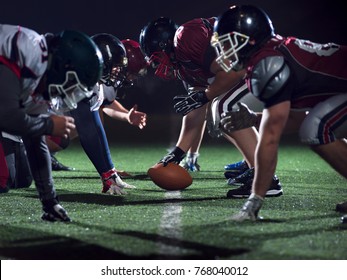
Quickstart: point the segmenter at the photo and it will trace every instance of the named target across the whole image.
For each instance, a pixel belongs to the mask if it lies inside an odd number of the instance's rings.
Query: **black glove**
[[[159,162],[159,163],[163,163],[163,165],[164,167],[168,165],[169,162],[172,162],[176,164],[179,164],[184,157],[185,156],[185,152],[178,147],[175,147],[172,151],[163,157]]]
[[[249,109],[247,105],[243,103],[238,102],[237,104],[239,108],[238,110],[225,113],[222,114],[220,124],[221,129],[226,132],[231,132],[242,129],[254,126],[256,126],[258,122],[258,117],[256,113]]]
[[[199,90],[201,91],[196,91],[188,95],[185,95],[175,96],[173,100],[176,102],[174,106],[176,113],[181,113],[184,115],[188,114],[189,112],[198,108],[209,102],[209,101],[206,95],[205,90]]]

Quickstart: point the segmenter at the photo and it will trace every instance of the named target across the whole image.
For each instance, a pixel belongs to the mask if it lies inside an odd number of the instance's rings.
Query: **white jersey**
[[[0,24],[0,62],[6,65],[20,78],[22,86],[22,90],[20,98],[25,106],[27,105],[31,107],[33,101],[31,96],[34,92],[47,68],[48,51],[45,39],[43,35],[40,35],[34,31],[20,26],[10,25],[4,25]],[[47,108],[47,104],[45,104],[44,108]]]
[[[93,90],[94,96],[90,99],[90,103],[91,111],[98,111],[100,107],[104,104],[110,104],[116,99],[117,95],[117,91],[114,87],[110,86],[105,86],[107,85],[97,83],[94,87]]]

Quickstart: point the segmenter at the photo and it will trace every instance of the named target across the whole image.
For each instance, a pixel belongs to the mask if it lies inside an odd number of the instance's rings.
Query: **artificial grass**
[[[260,213],[264,217],[263,221],[238,223],[230,221],[230,216],[238,211],[245,201],[244,199],[226,199],[226,192],[230,189],[223,176],[223,165],[242,159],[235,148],[229,145],[202,145],[199,161],[201,171],[192,174],[194,180],[192,185],[182,192],[167,193],[155,185],[145,176],[148,168],[155,163],[165,154],[168,147],[164,144],[147,144],[111,145],[112,156],[116,167],[132,173],[134,177],[125,181],[138,187],[133,190],[128,190],[128,195],[120,197],[101,194],[101,182],[95,170],[78,143],[73,143],[67,150],[59,153],[56,157],[64,164],[75,167],[76,171],[66,172],[54,172],[54,179],[61,202],[68,212],[73,221],[69,224],[44,222],[40,220],[41,208],[34,185],[27,189],[13,189],[8,193],[0,195],[2,214],[0,221],[0,259],[7,259],[147,259],[205,259],[282,260],[305,259],[310,260],[347,259],[347,228],[339,222],[340,215],[334,211],[335,204],[347,198],[347,182],[322,160],[305,146],[297,145],[283,145],[280,150],[278,168],[276,172],[282,183],[284,195],[276,198],[267,198]]]

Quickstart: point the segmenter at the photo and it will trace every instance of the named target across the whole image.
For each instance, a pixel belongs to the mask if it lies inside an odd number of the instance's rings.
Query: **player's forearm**
[[[113,110],[115,109],[108,108],[104,107],[106,108],[103,108],[104,113],[108,115],[110,117],[117,120],[126,121],[128,122],[129,120],[128,112],[124,112]]]
[[[53,124],[52,120],[48,117],[43,117],[31,116],[27,114],[22,110],[15,107],[12,111],[7,109],[11,107],[4,108],[7,106],[0,106],[0,130],[16,135],[23,136],[31,136],[48,135],[52,133],[53,129]]]
[[[229,73],[224,72],[226,71],[218,71],[215,76],[215,79],[207,89],[206,91],[206,95],[209,100],[213,100],[214,98],[219,96],[229,91],[234,87],[241,81],[244,76],[244,72],[236,72],[232,71]]]

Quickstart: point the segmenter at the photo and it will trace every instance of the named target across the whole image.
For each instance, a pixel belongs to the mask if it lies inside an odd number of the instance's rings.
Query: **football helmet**
[[[149,62],[154,69],[156,69],[155,74],[159,77],[168,80],[176,78],[175,64],[174,45],[174,39],[175,33],[178,28],[177,24],[169,18],[165,17],[161,17],[157,19],[148,23],[141,31],[139,40],[141,48],[145,55],[149,58]]]
[[[86,34],[76,31],[66,30],[56,34],[47,34],[46,39],[48,47],[48,64],[46,74],[46,83],[48,90],[43,96],[51,102],[53,109],[59,111],[67,111],[77,108],[77,103],[83,99],[91,97],[93,87],[97,82],[101,76],[103,61],[101,53],[95,43]]]
[[[215,48],[217,55],[216,61],[220,64],[223,69],[228,72],[232,69],[237,70],[244,68],[246,60],[264,44],[268,40],[275,35],[273,26],[271,21],[267,14],[261,9],[257,7],[249,5],[240,5],[238,6],[233,6],[229,9],[219,16],[214,26],[214,33],[211,39],[211,45]]]
[[[142,76],[146,75],[149,64],[140,47],[139,43],[133,40],[129,39],[126,39],[121,41],[123,44],[126,50],[126,54],[128,59],[128,64],[126,70],[126,79],[125,84],[132,85],[135,80]]]
[[[125,78],[125,69],[128,63],[126,51],[122,42],[116,37],[110,34],[106,33],[100,33],[94,35],[91,37],[101,51],[104,63],[102,76],[100,80],[103,83],[107,86],[112,86],[119,89]]]

